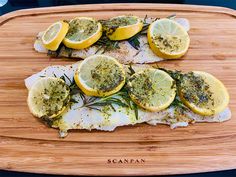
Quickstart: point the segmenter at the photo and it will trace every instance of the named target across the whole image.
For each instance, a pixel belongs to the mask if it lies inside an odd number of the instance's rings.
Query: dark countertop
[[[234,0],[219,0],[215,1],[207,0],[124,0],[120,0],[122,1],[116,0],[62,0],[50,0],[46,1],[42,0],[8,0],[8,1],[3,7],[0,7],[0,15],[16,10],[21,9],[31,8],[38,7],[45,7],[52,6],[65,5],[82,4],[103,3],[120,3],[124,2],[137,3],[149,3],[147,2],[154,3],[166,3],[187,4],[209,5],[216,6],[221,6],[236,9],[236,1]],[[197,174],[179,175],[173,175],[167,177],[223,177],[221,176],[228,177],[236,177],[236,168],[235,170],[231,170],[216,172],[201,173]],[[0,177],[63,177],[65,176],[52,175],[36,174],[28,173],[12,172],[0,170]],[[0,5],[5,1],[7,1],[7,0],[1,0],[0,1]]]

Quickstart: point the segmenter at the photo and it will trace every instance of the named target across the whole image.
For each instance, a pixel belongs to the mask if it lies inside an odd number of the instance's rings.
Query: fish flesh
[[[168,125],[172,128],[183,127],[187,126],[192,123],[199,122],[222,122],[231,119],[231,112],[229,108],[227,108],[218,114],[210,116],[202,116],[195,113],[188,109],[180,109],[179,107],[171,106],[164,110],[157,112],[149,112],[144,110],[140,108],[138,110],[138,117],[136,116],[135,111],[128,107],[124,107],[114,104],[112,109],[110,106],[105,106],[101,108],[101,110],[92,109],[87,107],[83,107],[84,100],[81,98],[80,94],[72,95],[72,99],[77,101],[76,102],[67,107],[65,111],[51,123],[51,127],[59,129],[60,137],[65,137],[70,129],[78,129],[110,131],[114,131],[116,127],[129,125],[133,125],[141,123],[146,123],[152,125],[164,124]],[[74,64],[64,66],[60,65],[50,66],[35,74],[25,79],[25,85],[29,91],[34,83],[43,77],[57,77],[59,78],[64,77],[66,84],[70,85],[73,80],[73,76],[81,61]],[[153,66],[141,64],[135,64],[131,66],[135,72],[148,68]],[[123,65],[126,72],[127,77],[129,77],[129,65]],[[118,95],[114,94],[112,97],[123,99]],[[86,96],[84,99],[88,100],[92,97]]]
[[[85,49],[77,50],[73,49],[69,49],[64,46],[62,46],[57,54],[57,57],[75,58],[82,59],[86,58],[91,55],[98,54],[102,54],[110,56],[116,58],[119,62],[123,64],[136,63],[151,63],[161,61],[164,59],[157,56],[157,55],[153,53],[149,46],[146,35],[142,35],[138,38],[140,45],[139,43],[140,46],[138,50],[131,46],[129,42],[127,41],[122,41],[118,43],[120,47],[112,50],[100,50],[100,46],[94,45],[91,46]],[[43,45],[41,38],[43,34],[43,32],[39,32],[36,39],[34,44],[34,48],[37,52],[42,53],[48,53],[48,51]],[[174,20],[181,25],[182,25],[185,30],[188,31],[190,30],[190,25],[188,20],[184,18],[175,18]],[[150,18],[149,18],[145,20],[148,23],[152,21],[154,19]]]

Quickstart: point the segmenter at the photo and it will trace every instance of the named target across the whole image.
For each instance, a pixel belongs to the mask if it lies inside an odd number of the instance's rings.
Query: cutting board
[[[163,4],[98,4],[90,5],[63,6],[59,7],[21,10],[7,14],[0,17],[0,66],[1,70],[0,83],[0,169],[7,170],[41,173],[80,175],[161,175],[190,173],[223,170],[236,168],[236,44],[236,14],[234,10],[218,7]],[[88,131],[73,131],[64,139],[59,138],[57,130],[47,127],[30,113],[26,104],[27,90],[24,85],[24,79],[50,65],[62,64],[63,65],[75,62],[67,59],[52,59],[45,55],[34,51],[33,44],[37,33],[44,30],[53,22],[64,19],[70,19],[77,16],[88,16],[103,19],[118,15],[131,14],[143,17],[147,15],[151,17],[165,17],[174,13],[179,17],[189,18],[191,26],[189,33],[191,41],[188,53],[181,60],[170,60],[158,63],[159,66],[187,71],[194,70],[202,70],[211,73],[221,80],[227,87],[231,97],[229,106],[232,111],[232,119],[223,123],[201,123],[182,128],[172,130],[167,126],[163,125],[153,126],[142,124],[117,128],[114,132]]]

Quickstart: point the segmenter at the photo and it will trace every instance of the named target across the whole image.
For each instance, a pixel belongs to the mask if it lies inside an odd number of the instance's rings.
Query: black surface
[[[2,7],[0,7],[0,14],[4,14],[15,10],[28,8],[41,7],[55,6],[62,5],[85,4],[98,3],[120,3],[124,2],[125,3],[129,2],[133,3],[137,2],[142,3],[168,3],[189,4],[207,5],[220,6],[227,7],[229,8],[236,9],[236,0],[217,0],[213,1],[209,0],[119,0],[65,0],[50,0],[46,1],[42,0],[8,0],[8,3]],[[173,175],[167,177],[236,177],[236,170],[227,170],[229,171],[212,172],[195,174],[183,175]],[[13,172],[0,170],[0,177],[66,177],[64,176],[53,175],[37,174],[27,173]],[[214,163],[213,160],[212,163]]]

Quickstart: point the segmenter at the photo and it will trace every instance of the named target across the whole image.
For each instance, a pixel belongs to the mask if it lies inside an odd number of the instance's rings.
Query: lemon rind
[[[156,22],[157,23],[161,21],[159,20],[170,20],[168,19],[165,18],[157,20],[154,22],[149,26],[147,36],[149,45],[153,52],[158,56],[162,58],[169,59],[175,59],[179,58],[183,56],[187,53],[190,43],[190,39],[187,32],[181,25],[176,22],[172,20],[171,21],[185,32],[188,37],[187,38],[187,42],[186,47],[183,51],[170,53],[167,53],[160,50],[159,49],[153,42],[152,38],[152,34],[151,36],[153,30],[152,29]]]
[[[104,55],[93,55],[87,58],[79,65],[77,70],[74,75],[74,78],[77,85],[86,95],[91,96],[95,96],[102,97],[111,95],[117,92],[124,86],[125,82],[125,72],[123,66],[114,58],[110,56]],[[121,82],[120,83],[117,87],[110,91],[105,92],[97,90],[87,86],[83,81],[84,80],[80,78],[79,73],[80,68],[87,62],[85,61],[95,57],[104,57],[108,58],[112,60],[116,63],[119,68],[121,68],[122,75],[124,76],[124,80]]]
[[[96,32],[91,36],[86,39],[85,39],[81,41],[74,41],[69,39],[65,37],[63,40],[63,42],[65,45],[66,46],[73,49],[83,49],[88,47],[92,45],[99,40],[102,35],[102,26],[100,22],[97,22],[98,28]],[[71,20],[70,21],[70,22],[74,20],[81,19],[87,19],[93,21],[97,21],[93,18],[87,17],[77,17]]]

